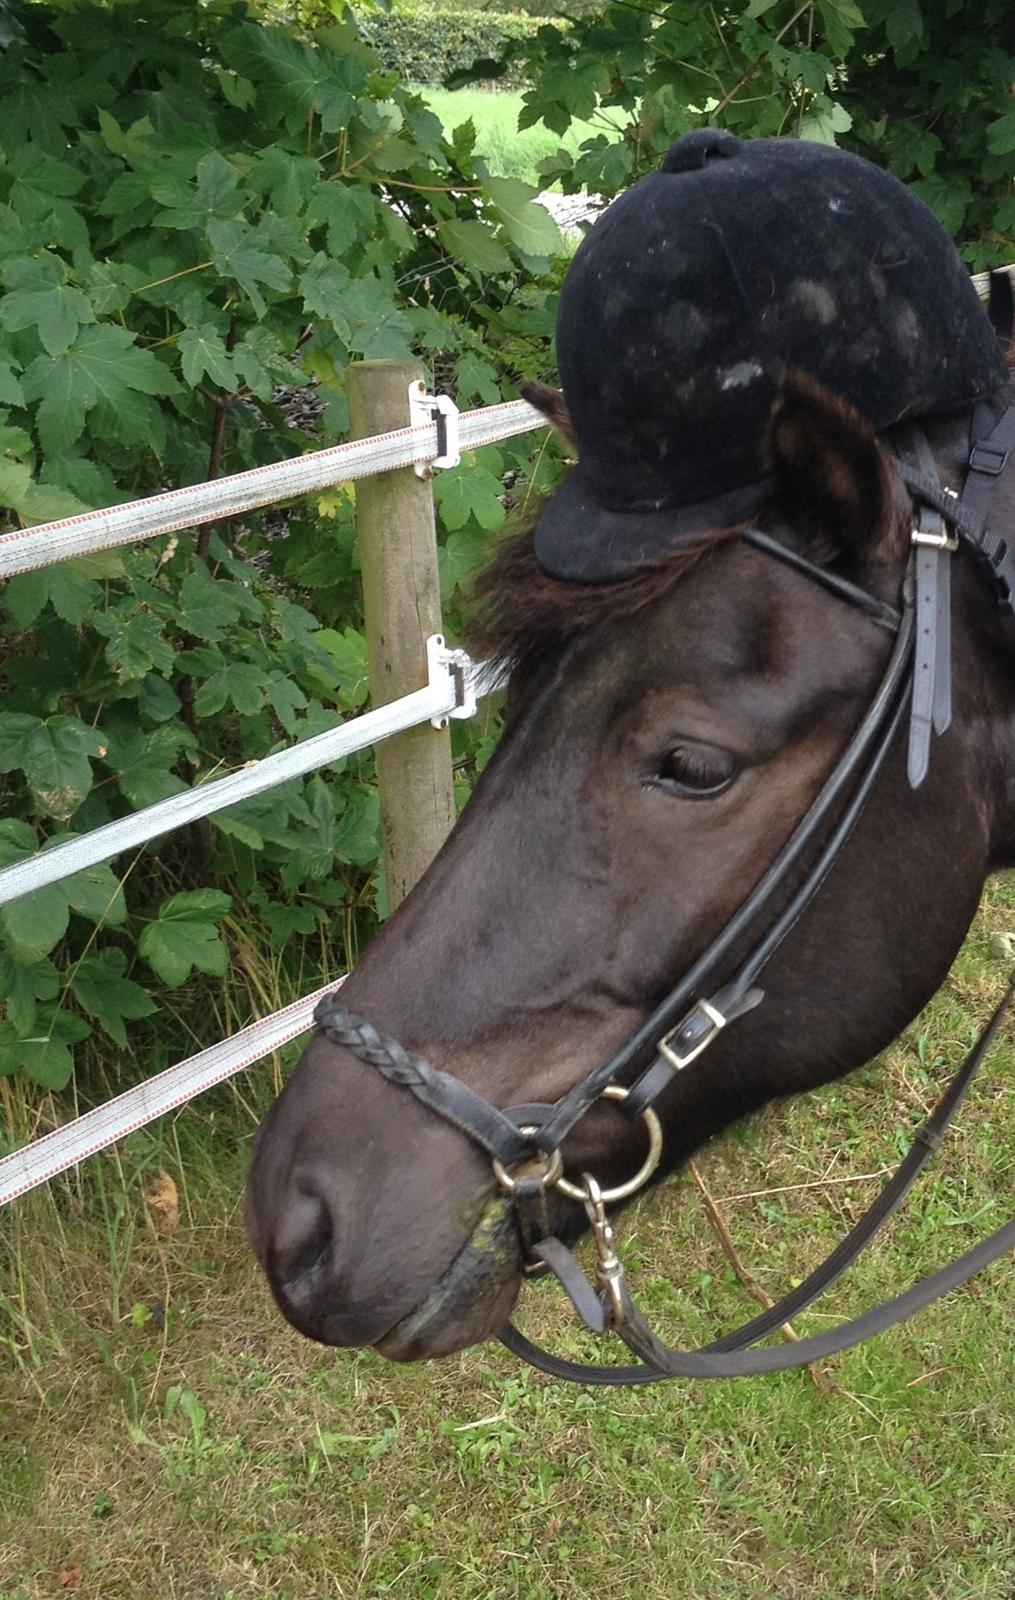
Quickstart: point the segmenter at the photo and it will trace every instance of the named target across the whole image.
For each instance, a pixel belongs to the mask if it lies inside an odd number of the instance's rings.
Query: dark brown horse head
[[[626,1041],[727,922],[801,818],[862,717],[892,648],[891,634],[837,596],[731,531],[701,541],[613,585],[573,587],[545,576],[524,533],[506,544],[483,583],[485,613],[474,644],[511,665],[506,732],[450,840],[344,985],[342,1003],[501,1107],[557,1100]],[[904,750],[895,748],[832,872],[765,970],[766,1003],[737,1021],[660,1098],[667,1170],[744,1112],[848,1072],[892,1040],[940,985],[973,915],[986,872],[1015,858],[1011,750],[1015,697],[1009,624],[996,620],[970,559],[955,558],[954,723],[934,746],[928,778],[915,792],[906,783]],[[319,1033],[260,1129],[247,1196],[249,1234],[283,1312],[305,1334],[333,1345],[374,1345],[396,1360],[443,1354],[495,1334],[510,1314],[521,1280],[521,1250],[509,1205],[476,1143]],[[852,412],[802,379],[788,382],[770,427],[773,497],[761,525],[811,560],[897,605],[911,529],[911,506],[890,454]],[[597,1105],[564,1144],[566,1169],[614,1183],[639,1163],[641,1133],[612,1106]],[[959,488],[967,441],[962,418],[930,429],[943,481]],[[582,1207],[555,1195],[553,1224],[566,1239],[583,1229]],[[1015,518],[1010,489],[997,514]]]

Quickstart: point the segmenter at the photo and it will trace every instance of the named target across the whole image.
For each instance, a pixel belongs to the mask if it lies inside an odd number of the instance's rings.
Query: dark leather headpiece
[[[574,581],[610,581],[689,535],[742,520],[765,498],[763,451],[770,411],[786,371],[801,369],[854,406],[878,432],[901,420],[965,409],[1006,381],[1001,347],[956,249],[929,209],[908,188],[880,168],[833,147],[790,139],[738,140],[729,133],[704,129],[687,134],[671,147],[659,171],[631,186],[598,220],[578,250],[563,285],[557,324],[558,371],[579,444],[580,462],[548,503],[535,533],[538,559],[551,574]]]

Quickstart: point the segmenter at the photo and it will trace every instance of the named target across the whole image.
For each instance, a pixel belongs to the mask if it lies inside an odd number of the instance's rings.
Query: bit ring
[[[648,1105],[640,1114],[645,1124],[649,1139],[649,1148],[643,1164],[634,1175],[624,1183],[599,1192],[600,1202],[608,1204],[627,1198],[638,1191],[654,1172],[661,1158],[663,1146],[663,1135],[657,1113]],[[587,1187],[573,1183],[560,1175],[554,1182],[557,1190],[570,1198],[584,1202],[589,1194]],[[599,1097],[621,1102],[629,1096],[629,1090],[625,1087],[609,1083]]]
[[[538,1180],[544,1189],[549,1188],[561,1181],[563,1170],[563,1162],[559,1148],[555,1148],[552,1152],[537,1151],[537,1156],[542,1164],[543,1170],[538,1176]],[[513,1193],[517,1185],[517,1180],[495,1156],[492,1160],[492,1169],[497,1180],[502,1189],[509,1194]],[[518,1130],[524,1137],[532,1137],[540,1130],[537,1125],[525,1125]],[[532,1164],[527,1161],[518,1165],[523,1166]]]

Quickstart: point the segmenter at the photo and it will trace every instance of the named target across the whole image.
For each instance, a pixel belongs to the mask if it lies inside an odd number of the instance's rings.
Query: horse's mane
[[[470,598],[471,620],[466,633],[471,652],[514,669],[525,659],[561,646],[596,623],[632,615],[665,594],[708,552],[741,536],[743,525],[699,534],[693,543],[642,564],[631,577],[604,583],[572,583],[551,576],[538,562],[533,539],[538,513],[503,539],[493,558],[474,583]]]

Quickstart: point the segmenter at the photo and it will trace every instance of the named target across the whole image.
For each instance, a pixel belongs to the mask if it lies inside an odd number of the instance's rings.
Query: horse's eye
[[[738,774],[738,765],[732,754],[721,749],[680,742],[667,752],[651,780],[653,785],[678,796],[689,798],[710,798],[722,794],[732,783]]]

